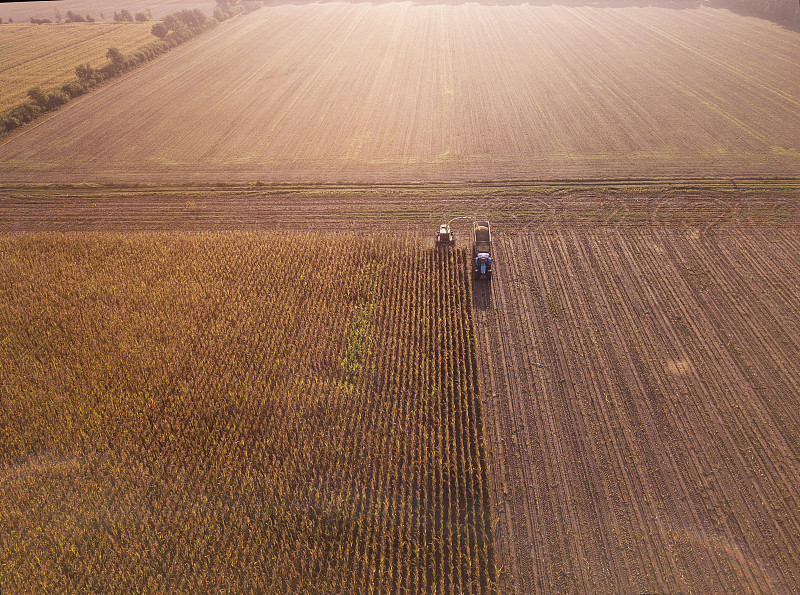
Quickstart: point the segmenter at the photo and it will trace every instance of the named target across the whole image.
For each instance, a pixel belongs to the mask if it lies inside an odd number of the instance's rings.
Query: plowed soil
[[[526,229],[496,226],[495,249],[497,263],[493,283],[475,290],[476,315],[497,523],[498,559],[503,561],[502,593],[587,592],[791,593],[800,583],[800,430],[800,227],[746,223],[720,211],[705,223],[669,220],[643,225],[592,225],[536,224]]]
[[[0,178],[6,181],[42,182],[135,181],[140,182],[232,180],[360,182],[730,175],[749,176],[796,175],[800,161],[800,34],[774,24],[712,8],[623,7],[389,3],[272,5],[228,22],[130,75],[68,105],[52,118],[41,120],[0,145]]]

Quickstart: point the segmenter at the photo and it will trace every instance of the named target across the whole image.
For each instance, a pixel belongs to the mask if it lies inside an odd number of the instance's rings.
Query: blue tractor
[[[473,221],[473,249],[472,254],[474,275],[479,279],[491,279],[492,273],[491,242],[491,235],[488,221]]]

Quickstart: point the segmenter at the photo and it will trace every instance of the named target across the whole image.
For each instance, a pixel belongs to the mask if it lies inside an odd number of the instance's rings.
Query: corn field
[[[0,238],[0,592],[134,592],[494,593],[496,580],[469,277],[463,250],[434,252],[415,238],[388,240],[333,235],[287,234],[102,235],[19,234]]]

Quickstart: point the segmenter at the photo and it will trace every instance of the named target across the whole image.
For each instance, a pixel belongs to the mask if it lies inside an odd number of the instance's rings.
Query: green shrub
[[[86,90],[83,84],[78,81],[71,81],[61,86],[61,90],[71,98],[77,97],[85,93]]]
[[[159,22],[155,24],[151,27],[151,32],[156,38],[163,39],[168,34],[169,30],[167,26],[163,22]]]
[[[0,131],[5,132],[11,131],[18,127],[22,125],[22,122],[17,118],[13,116],[4,116],[0,121]]]
[[[37,86],[28,90],[27,94],[30,99],[41,108],[45,108],[47,104],[47,94],[41,87]]]
[[[70,100],[70,96],[61,89],[57,89],[52,91],[47,94],[46,105],[46,110],[52,110],[57,108],[65,104]]]

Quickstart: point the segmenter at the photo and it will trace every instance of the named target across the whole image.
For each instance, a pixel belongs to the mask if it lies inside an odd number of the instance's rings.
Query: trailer
[[[492,275],[491,238],[490,226],[488,221],[473,221],[473,248],[472,252],[473,272],[478,279],[485,279],[490,280]]]

